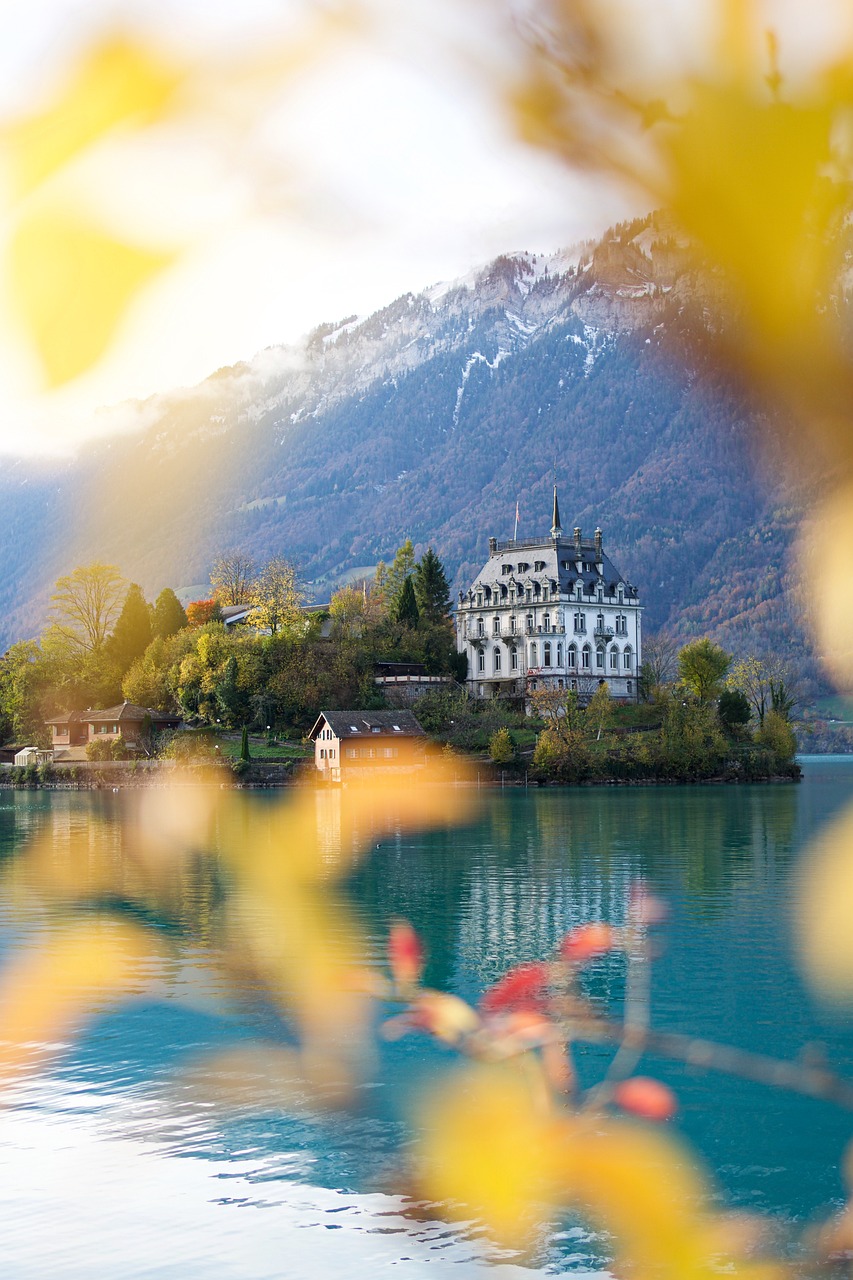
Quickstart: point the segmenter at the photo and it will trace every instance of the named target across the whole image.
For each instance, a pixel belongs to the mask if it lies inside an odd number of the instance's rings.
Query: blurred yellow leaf
[[[797,929],[801,956],[807,976],[820,993],[837,1001],[850,1001],[853,996],[853,868],[853,807],[846,810],[819,833],[801,869],[801,882],[797,906]]]
[[[56,931],[43,943],[18,953],[0,972],[0,1074],[5,1075],[17,1067],[28,1064],[102,1007],[105,1001],[139,992],[144,984],[143,966],[155,949],[153,938],[139,927],[98,919]]]
[[[9,285],[12,302],[39,357],[48,383],[55,387],[84,372],[102,355],[137,291],[172,260],[172,255],[150,251],[123,243],[67,212],[44,210],[26,214],[13,235],[9,248]]]
[[[518,1067],[476,1065],[460,1070],[442,1082],[428,1099],[422,1117],[424,1133],[416,1150],[418,1189],[430,1200],[449,1203],[454,1217],[482,1219],[495,1239],[506,1246],[521,1248],[528,1246],[558,1200],[554,1120],[541,1107],[538,1093]]]
[[[808,590],[812,624],[816,632],[817,648],[835,681],[843,688],[853,688],[853,596],[845,587],[853,560],[853,484],[847,483],[818,503],[804,531],[801,546],[801,570],[803,581]]]
[[[84,148],[97,140],[116,125],[135,119],[148,123],[163,112],[181,81],[182,73],[158,54],[125,37],[113,35],[90,50],[71,75],[67,83],[45,110],[7,127],[0,139],[9,152],[15,186],[19,195],[26,194]]]

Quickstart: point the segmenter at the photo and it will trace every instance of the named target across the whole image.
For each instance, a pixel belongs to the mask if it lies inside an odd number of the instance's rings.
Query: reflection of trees
[[[396,913],[410,919],[425,939],[430,954],[429,983],[451,989],[466,981],[457,966],[483,986],[495,980],[509,965],[546,954],[565,930],[587,919],[622,920],[631,880],[644,875],[667,892],[686,893],[689,911],[707,915],[727,911],[733,893],[744,887],[772,886],[780,864],[786,869],[794,837],[798,793],[795,787],[755,787],[735,788],[593,788],[487,796],[481,821],[470,829],[386,842],[360,871],[352,889],[380,932]]]

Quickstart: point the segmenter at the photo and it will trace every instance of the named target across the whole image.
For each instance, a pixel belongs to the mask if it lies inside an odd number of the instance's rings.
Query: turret
[[[601,566],[603,559],[602,536],[602,531],[598,526],[594,532],[595,559],[598,566]]]

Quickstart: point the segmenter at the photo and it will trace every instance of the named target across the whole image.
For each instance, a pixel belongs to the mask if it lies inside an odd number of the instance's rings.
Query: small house
[[[338,711],[321,713],[309,735],[315,746],[315,765],[320,775],[331,781],[339,781],[348,776],[373,772],[378,769],[406,771],[423,766],[426,734],[410,710],[387,711]]]
[[[180,717],[142,707],[125,701],[121,704],[101,710],[90,709],[50,718],[45,722],[52,730],[53,761],[86,760],[86,748],[90,742],[121,740],[129,750],[138,750],[142,747],[143,727],[147,724],[156,731],[179,727]]]

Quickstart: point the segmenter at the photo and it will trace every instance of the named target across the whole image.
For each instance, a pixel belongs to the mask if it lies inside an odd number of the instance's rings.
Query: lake
[[[469,1275],[602,1274],[608,1263],[607,1243],[573,1222],[562,1223],[532,1262],[492,1255],[477,1231],[417,1220],[400,1190],[412,1090],[446,1066],[451,1054],[418,1035],[382,1046],[360,1109],[332,1116],[248,1106],[226,1113],[182,1079],[183,1064],[270,1032],[270,1012],[256,991],[235,992],[212,961],[203,923],[217,912],[218,878],[186,873],[175,890],[168,915],[153,924],[169,935],[173,960],[154,967],[133,1003],[103,1010],[78,1039],[62,1039],[42,1071],[9,1088],[0,1121],[3,1218],[0,1265],[4,1280],[241,1277],[251,1280],[288,1276]],[[853,760],[806,756],[800,786],[599,788],[489,791],[478,819],[464,829],[392,836],[375,847],[347,882],[354,913],[368,937],[370,963],[380,965],[389,921],[399,915],[413,921],[428,946],[427,982],[473,1000],[512,964],[545,956],[570,926],[592,918],[622,923],[631,883],[642,875],[667,899],[671,910],[652,977],[653,1024],[786,1058],[819,1043],[835,1069],[853,1076],[853,1022],[816,1005],[798,974],[791,942],[790,909],[800,855],[816,829],[853,799]],[[641,1069],[670,1083],[680,1102],[678,1126],[712,1172],[721,1204],[771,1213],[790,1225],[803,1224],[842,1202],[841,1157],[851,1133],[851,1117],[830,1105],[648,1058]],[[70,836],[84,846],[94,821],[102,834],[118,824],[124,797],[94,793],[5,792],[0,793],[0,955],[6,960],[47,929],[58,908],[46,900],[44,874],[20,854],[37,834],[60,860]],[[618,1014],[624,987],[624,959],[610,954],[590,965],[585,988],[599,1006]],[[609,1056],[605,1048],[588,1046],[578,1061],[585,1082],[600,1078]],[[82,894],[89,871],[85,856],[78,866]]]

